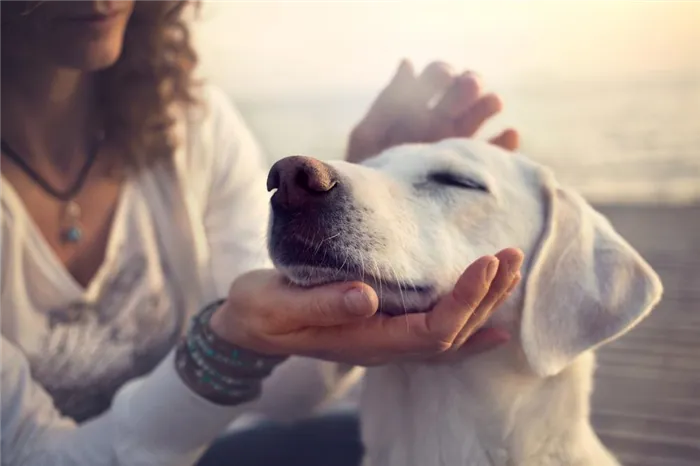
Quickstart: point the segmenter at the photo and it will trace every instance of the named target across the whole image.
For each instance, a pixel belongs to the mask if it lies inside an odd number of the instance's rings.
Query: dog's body
[[[367,453],[365,466],[448,465],[491,466],[561,466],[565,465],[610,466],[618,464],[603,447],[589,425],[589,400],[594,356],[589,352],[556,376],[542,379],[522,369],[515,345],[507,347],[451,365],[395,365],[367,369],[361,407],[362,437]]]
[[[522,283],[487,324],[504,328],[515,335],[511,342],[498,349],[454,363],[429,364],[405,363],[367,369],[361,407],[366,466],[531,466],[567,465],[604,466],[618,464],[597,439],[589,422],[589,403],[594,365],[594,349],[626,332],[650,311],[660,298],[662,288],[657,276],[638,254],[580,197],[559,186],[548,171],[520,155],[511,154],[489,145],[467,140],[450,140],[431,145],[408,145],[394,148],[360,166],[340,162],[325,164],[305,158],[286,158],[271,169],[270,187],[279,189],[272,199],[273,212],[270,235],[270,251],[277,266],[300,285],[314,285],[340,279],[363,279],[378,291],[381,311],[394,315],[428,310],[442,294],[449,292],[464,267],[478,257],[506,247],[520,247],[526,254]]]

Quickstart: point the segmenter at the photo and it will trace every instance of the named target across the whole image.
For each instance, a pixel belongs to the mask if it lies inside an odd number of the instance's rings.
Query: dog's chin
[[[423,285],[417,286],[401,285],[397,282],[381,280],[368,273],[354,273],[335,268],[303,264],[293,265],[283,265],[277,264],[277,268],[283,273],[292,284],[302,287],[314,287],[339,282],[358,281],[366,283],[374,289],[379,299],[379,312],[386,315],[393,316],[424,312],[428,312],[437,302],[437,294],[433,287]]]

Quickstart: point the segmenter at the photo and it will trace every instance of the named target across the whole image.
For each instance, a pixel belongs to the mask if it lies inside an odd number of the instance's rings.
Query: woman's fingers
[[[519,269],[522,263],[522,253],[514,249],[507,249],[500,252],[495,256],[499,259],[499,271],[489,287],[489,291],[482,301],[455,338],[450,348],[445,352],[429,359],[438,362],[449,362],[496,348],[510,340],[510,336],[507,331],[497,328],[480,328],[494,312],[496,312],[520,280],[520,274]]]
[[[453,341],[452,351],[459,349],[488,319],[502,301],[507,294],[513,287],[513,282],[518,273],[523,260],[523,255],[518,249],[507,249],[500,252],[496,255],[499,261],[498,273],[492,282],[487,294],[484,297],[475,311],[461,329]]]
[[[428,129],[429,141],[438,141],[456,136],[456,126],[457,118],[467,112],[471,108],[481,92],[481,86],[474,73],[466,72],[456,78],[448,90],[442,96],[432,109],[428,110],[430,114],[430,120]]]
[[[282,286],[273,288],[266,299],[265,308],[275,310],[276,325],[281,333],[305,328],[311,326],[326,327],[352,323],[371,316],[376,313],[378,306],[378,297],[371,287],[363,283],[357,282],[338,283],[310,288],[303,288],[291,286]],[[276,329],[270,328],[271,333]],[[264,318],[271,319],[270,315]]]
[[[396,125],[414,115],[410,102],[415,97],[418,79],[415,74],[412,64],[407,60],[402,60],[391,80],[371,105],[367,113],[351,132],[349,139],[346,157],[349,162],[358,163],[371,156],[377,154],[391,145]]]
[[[419,76],[416,76],[413,66],[409,60],[402,60],[389,84],[382,91],[372,107],[393,112],[399,109],[404,110],[408,109],[427,108],[427,104],[437,95],[445,92],[455,81],[454,71],[447,63],[436,61],[426,66]]]
[[[487,94],[478,98],[474,104],[469,108],[465,114],[457,118],[455,125],[456,137],[472,137],[485,122],[502,110],[502,103],[499,97],[494,94]]]
[[[502,132],[489,140],[490,143],[495,145],[501,147],[506,150],[513,151],[517,150],[519,147],[519,135],[517,131],[513,129],[507,129]]]
[[[382,90],[370,109],[365,119],[374,125],[381,125],[386,123],[389,118],[394,118],[401,113],[402,108],[405,104],[406,99],[416,92],[414,92],[417,80],[413,67],[410,61],[406,60],[402,60],[388,85]]]
[[[251,332],[269,336],[291,334],[307,327],[323,327],[336,326],[361,320],[373,315],[378,310],[378,297],[369,285],[359,282],[343,282],[310,288],[304,288],[290,284],[286,278],[276,270],[257,270],[242,276],[232,285],[227,302],[228,311],[220,314],[236,318],[224,323],[218,314],[211,321],[220,326],[223,334],[227,328],[235,331],[235,326],[248,328]]]
[[[376,354],[393,354],[397,356],[425,359],[468,345],[472,352],[477,352],[507,341],[509,336],[501,330],[494,330],[479,335],[472,346],[470,337],[497,308],[497,304],[512,286],[513,279],[522,263],[523,254],[518,249],[507,249],[500,252],[494,257],[482,257],[470,265],[459,279],[452,292],[446,296],[431,310],[427,312],[395,317],[375,316],[359,324],[353,329],[347,328],[347,338],[356,338],[366,344],[379,349]],[[377,363],[382,362],[380,358],[376,358]]]
[[[449,135],[452,126],[447,124],[443,131],[436,131],[432,124],[433,112],[429,105],[438,96],[444,93],[453,86],[455,79],[453,70],[448,64],[441,62],[433,62],[426,67],[421,74],[410,87],[408,91],[403,92],[397,105],[398,112],[393,125],[388,129],[386,141],[387,147],[413,142],[433,142]]]
[[[479,352],[503,340],[504,336],[492,331],[474,334],[484,323],[517,282],[519,270],[523,257],[518,249],[506,249],[493,256],[482,257],[467,267],[450,293],[443,297],[433,309],[427,312],[391,317],[376,314],[379,298],[370,286],[358,282],[338,283],[310,288],[291,286],[278,271],[270,270],[252,272],[241,277],[233,284],[228,300],[214,315],[210,323],[217,334],[234,343],[260,352],[274,354],[297,354],[363,365],[370,365],[410,358],[426,359],[437,354],[454,353],[463,346],[465,351]]]
[[[519,271],[513,278],[510,287],[506,291],[499,299],[494,306],[495,309],[498,309],[503,303],[510,295],[515,288],[521,281],[521,275]]]
[[[436,61],[431,63],[417,76],[410,61],[402,60],[392,78],[373,103],[366,115],[351,132],[347,150],[347,159],[352,162],[359,162],[392,146],[414,142],[428,143],[456,137],[473,137],[485,122],[498,113],[502,107],[500,99],[494,94],[482,95],[482,88],[476,75],[470,71],[457,76],[447,63]],[[489,141],[507,150],[516,150],[519,144],[517,131],[506,130]]]
[[[438,303],[429,313],[425,314],[425,328],[423,332],[433,338],[437,338],[446,345],[444,349],[449,349],[460,331],[479,308],[483,300],[489,295],[490,288],[498,273],[499,267],[499,259],[492,256],[480,258],[469,266],[458,280],[451,293],[442,298]]]
[[[417,82],[416,91],[413,96],[409,97],[412,101],[412,107],[419,108],[427,113],[429,103],[437,96],[446,93],[453,85],[455,81],[455,75],[454,71],[450,65],[441,61],[436,61],[427,65],[418,78]]]
[[[445,120],[449,120],[451,126],[453,120],[468,111],[476,101],[481,92],[481,85],[476,75],[471,72],[466,72],[456,78],[450,87],[444,94],[438,103],[434,106],[432,111],[436,119]]]
[[[344,342],[355,342],[355,350],[360,352],[365,348],[365,354],[358,354],[359,359],[372,358],[373,353],[381,356],[375,359],[380,360],[385,357],[412,355],[427,357],[434,353],[442,352],[451,347],[453,340],[489,291],[489,287],[498,270],[498,258],[491,256],[481,258],[471,264],[460,278],[453,292],[444,297],[433,309],[427,312],[391,317],[377,315],[361,322],[326,329],[320,328],[309,328],[309,344],[322,347],[333,344],[338,345]],[[315,354],[319,357],[327,356]]]

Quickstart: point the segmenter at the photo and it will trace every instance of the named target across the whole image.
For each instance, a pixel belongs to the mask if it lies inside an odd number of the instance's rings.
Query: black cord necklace
[[[47,181],[22,158],[4,139],[0,139],[0,145],[3,153],[40,187],[47,193],[65,204],[61,228],[61,238],[64,242],[77,243],[82,237],[82,229],[80,224],[81,210],[79,205],[74,199],[84,186],[88,173],[93,165],[104,137],[101,133],[93,145],[84,164],[75,181],[68,189],[62,191],[54,187]]]

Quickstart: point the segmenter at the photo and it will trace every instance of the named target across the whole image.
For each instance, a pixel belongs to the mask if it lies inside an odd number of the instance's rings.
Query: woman
[[[117,1],[56,2],[2,2],[2,464],[149,465],[191,464],[240,414],[259,413],[276,419],[303,416],[325,396],[320,364],[308,356],[349,364],[375,364],[407,357],[454,357],[455,350],[476,351],[504,342],[506,335],[484,332],[471,336],[517,280],[522,256],[510,249],[472,263],[454,290],[430,314],[395,320],[376,315],[378,300],[373,290],[364,283],[342,283],[306,290],[291,287],[270,266],[264,246],[268,199],[257,146],[239,116],[218,90],[193,85],[192,74],[196,61],[182,15],[186,3]],[[417,78],[405,63],[350,137],[348,157],[356,162],[394,144],[471,134],[500,107],[495,96],[481,96],[473,76],[454,77],[444,65],[435,64]],[[507,130],[492,141],[509,148],[517,146],[517,134]],[[446,97],[433,109],[426,102],[443,90]]]

